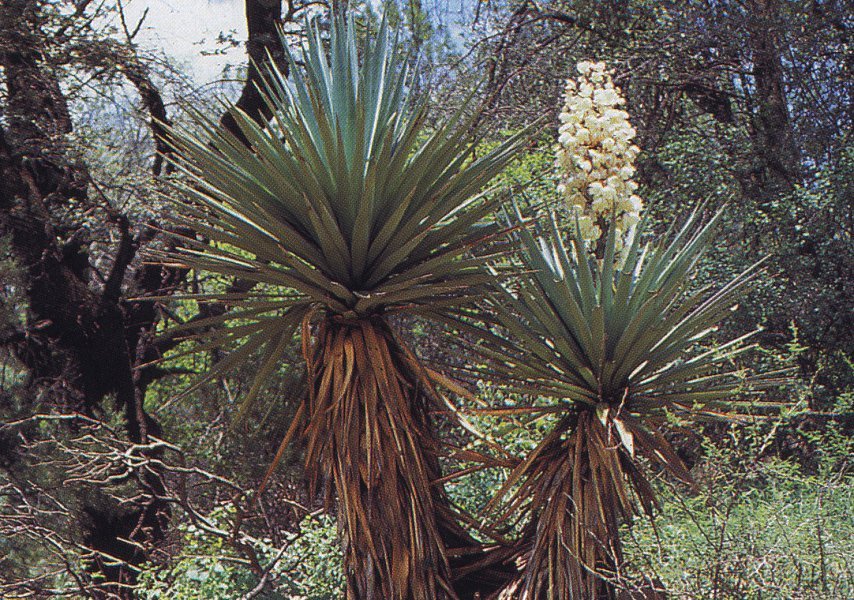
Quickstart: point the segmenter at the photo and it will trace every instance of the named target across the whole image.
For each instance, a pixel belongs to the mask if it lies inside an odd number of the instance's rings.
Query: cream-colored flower
[[[621,92],[613,83],[611,71],[602,62],[582,61],[577,64],[578,77],[567,81],[560,123],[555,165],[559,175],[558,191],[572,211],[584,240],[595,244],[612,224],[616,229],[618,250],[633,238],[633,227],[638,221],[644,203],[635,193],[638,187],[632,179],[635,173],[634,162],[640,149],[632,143],[637,131],[630,125],[628,112],[615,107],[626,104]]]

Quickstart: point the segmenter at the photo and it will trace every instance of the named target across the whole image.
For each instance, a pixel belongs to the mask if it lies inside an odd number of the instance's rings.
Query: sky
[[[124,0],[123,4],[129,29],[134,29],[147,8],[148,12],[136,40],[144,48],[161,50],[180,64],[188,66],[195,80],[201,84],[208,83],[219,78],[224,67],[228,64],[240,64],[245,61],[245,52],[242,46],[227,49],[222,45],[216,45],[218,34],[233,32],[237,40],[243,42],[246,37],[246,26],[242,0]],[[216,49],[225,50],[224,54],[202,56],[202,51],[212,51]]]
[[[163,51],[181,66],[187,66],[198,84],[206,84],[219,79],[225,66],[244,64],[246,57],[242,45],[229,48],[215,42],[221,32],[228,34],[232,32],[235,39],[241,42],[246,40],[246,27],[243,0],[122,0],[128,26],[132,31],[148,8],[146,18],[135,41],[145,49]],[[471,0],[428,0],[423,4],[430,13],[452,17],[471,5]],[[212,50],[220,50],[216,55],[210,55]],[[451,25],[452,32],[456,30],[456,26]],[[209,55],[201,55],[206,50]]]

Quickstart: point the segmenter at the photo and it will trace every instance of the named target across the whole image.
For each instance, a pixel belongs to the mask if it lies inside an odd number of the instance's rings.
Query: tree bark
[[[35,386],[33,398],[40,394],[54,410],[90,414],[111,396],[125,415],[125,430],[134,443],[147,443],[149,434],[159,434],[159,425],[142,409],[145,387],[138,373],[137,344],[157,322],[153,311],[127,305],[120,292],[139,243],[126,216],[91,199],[89,189],[91,178],[86,166],[72,159],[65,138],[73,127],[57,75],[46,51],[45,16],[41,2],[31,0],[9,0],[0,7],[0,60],[7,90],[5,113],[8,122],[0,134],[0,234],[9,237],[13,254],[23,273],[27,303],[25,333],[11,347],[28,371]],[[84,541],[97,551],[107,553],[132,566],[147,559],[140,549],[163,538],[170,509],[158,498],[164,490],[161,478],[149,473],[138,480],[141,501],[126,509],[113,502],[83,508],[89,515]],[[113,252],[111,275],[103,286],[91,275],[90,254],[96,252],[84,213],[103,210],[107,229],[114,230],[119,241]],[[128,597],[128,592],[120,584],[134,583],[134,571],[123,566],[100,566],[107,583],[102,593]],[[137,283],[149,282],[159,289],[165,283],[158,268],[156,284],[143,267],[132,279]]]
[[[753,120],[755,154],[759,160],[762,171],[759,185],[765,193],[776,194],[790,192],[800,180],[800,158],[788,109],[778,36],[778,14],[779,8],[777,0],[751,0],[751,14],[747,21],[749,45],[752,57],[756,108]]]
[[[266,106],[258,86],[262,85],[263,67],[271,57],[284,75],[288,75],[287,63],[285,59],[285,51],[280,42],[277,28],[282,22],[282,0],[246,0],[245,5],[248,35],[246,46],[249,62],[246,81],[235,106],[247,114],[259,123],[266,123],[272,116]],[[221,125],[241,140],[244,144],[248,143],[230,112],[226,112],[220,120]]]

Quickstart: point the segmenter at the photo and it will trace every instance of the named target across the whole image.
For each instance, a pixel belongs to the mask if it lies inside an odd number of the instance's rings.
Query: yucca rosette
[[[475,250],[501,230],[499,223],[483,221],[499,200],[486,186],[520,148],[527,136],[520,134],[477,157],[465,107],[435,129],[427,126],[427,100],[413,96],[408,65],[383,22],[376,36],[360,42],[354,21],[333,18],[327,46],[318,23],[307,24],[307,41],[290,61],[290,81],[274,65],[268,69],[261,91],[272,118],[264,127],[234,106],[230,110],[247,143],[195,112],[191,129],[170,129],[171,157],[179,172],[174,220],[194,233],[181,238],[166,260],[198,271],[236,278],[245,284],[238,293],[196,295],[196,301],[224,303],[223,313],[185,326],[201,342],[193,351],[226,347],[231,352],[205,375],[204,381],[221,375],[234,365],[260,356],[257,381],[244,400],[247,409],[298,337],[307,368],[307,391],[292,429],[305,441],[307,471],[315,485],[330,490],[329,501],[337,500],[350,598],[418,599],[455,598],[450,547],[459,555],[472,540],[458,524],[440,482],[438,435],[428,413],[437,396],[425,369],[387,322],[390,314],[434,314],[481,297],[491,280]]]
[[[482,314],[495,315],[479,328],[458,324],[480,338],[479,351],[487,359],[485,375],[515,393],[539,400],[529,407],[513,406],[514,413],[554,419],[551,429],[511,473],[495,502],[505,495],[503,515],[525,510],[532,516],[520,543],[526,568],[515,584],[515,599],[622,597],[617,581],[622,560],[619,527],[641,512],[651,516],[656,499],[645,467],[661,468],[683,482],[691,482],[690,474],[664,435],[671,420],[733,417],[753,403],[748,394],[779,383],[778,372],[750,377],[740,365],[738,357],[753,347],[749,340],[756,332],[722,342],[712,335],[761,271],[760,261],[723,286],[694,287],[691,279],[701,257],[711,247],[721,212],[704,223],[699,209],[680,227],[673,228],[656,243],[643,243],[643,221],[621,267],[615,267],[617,228],[609,229],[602,259],[592,254],[577,223],[567,242],[555,223],[538,235],[521,226],[516,237],[526,275],[504,284],[500,293],[490,298]]]

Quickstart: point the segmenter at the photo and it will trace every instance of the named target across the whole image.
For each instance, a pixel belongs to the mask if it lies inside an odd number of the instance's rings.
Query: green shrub
[[[249,567],[247,559],[237,553],[225,538],[191,524],[178,525],[181,535],[181,548],[165,569],[149,563],[140,575],[138,595],[141,600],[203,600],[239,598],[258,585],[259,578]],[[335,522],[329,517],[306,517],[300,525],[299,533],[290,535],[282,550],[267,539],[243,540],[251,546],[263,567],[270,568],[270,585],[255,597],[261,600],[328,600],[340,596],[343,584],[340,551],[337,544]],[[208,522],[216,528],[229,529],[229,510],[217,508],[208,518]]]
[[[831,427],[821,436],[820,468],[811,474],[794,461],[772,457],[763,458],[781,422],[771,426],[731,426],[723,443],[704,442],[705,458],[692,470],[699,481],[696,493],[686,495],[661,483],[661,516],[654,525],[640,519],[625,533],[629,560],[634,570],[654,577],[674,598],[697,599],[792,599],[848,599],[854,592],[854,574],[850,558],[854,556],[854,519],[851,514],[854,497],[848,461],[852,444]]]

